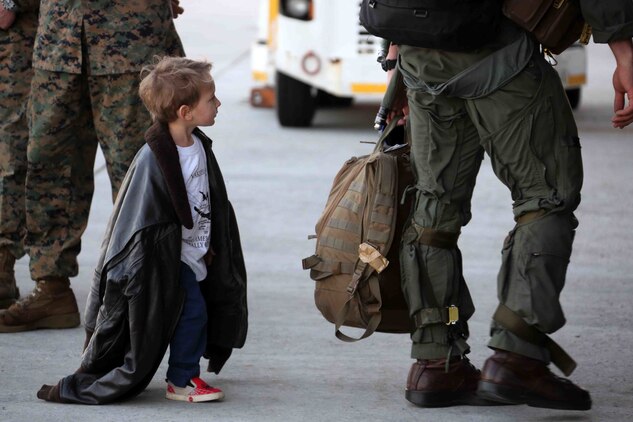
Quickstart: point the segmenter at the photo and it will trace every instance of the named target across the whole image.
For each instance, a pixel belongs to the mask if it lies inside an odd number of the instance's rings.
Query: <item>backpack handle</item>
[[[402,119],[404,116],[400,114],[395,116],[394,117],[385,128],[381,134],[377,142],[373,152],[375,153],[383,150],[383,146],[386,140],[394,129],[398,126],[398,121]]]

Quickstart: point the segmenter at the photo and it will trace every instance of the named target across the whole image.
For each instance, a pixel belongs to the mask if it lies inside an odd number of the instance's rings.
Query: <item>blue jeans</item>
[[[190,379],[199,376],[200,372],[199,362],[206,348],[207,332],[207,315],[206,304],[200,290],[199,285],[192,270],[185,264],[181,262],[181,274],[180,278],[181,284],[185,291],[185,300],[182,312],[174,333],[170,342],[170,350],[169,365],[166,378],[176,386],[181,387],[186,386]]]

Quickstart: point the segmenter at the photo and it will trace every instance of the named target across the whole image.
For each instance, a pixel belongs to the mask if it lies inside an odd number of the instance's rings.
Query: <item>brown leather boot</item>
[[[78,326],[80,321],[76,300],[73,292],[70,288],[70,281],[66,278],[51,278],[38,281],[36,287],[30,295],[18,301],[5,310],[0,311],[0,333],[20,332],[44,328],[72,328]]]
[[[589,392],[585,391],[568,380],[557,376],[552,373],[544,362],[513,353],[496,349],[494,355],[487,359],[484,365],[478,389],[480,396],[505,403],[526,404],[533,407],[572,410],[589,410],[592,404]]]
[[[450,360],[447,372],[446,367],[446,359],[428,360],[418,359],[412,366],[409,372],[405,396],[407,400],[419,406],[426,407],[441,407],[457,405],[490,405],[495,404],[481,399],[477,395],[477,387],[480,375],[480,371],[474,367],[466,357],[455,357]]]
[[[9,249],[2,247],[4,248],[0,248],[0,309],[6,308],[13,304],[19,297],[19,291],[16,285],[14,273],[15,257],[7,250]]]

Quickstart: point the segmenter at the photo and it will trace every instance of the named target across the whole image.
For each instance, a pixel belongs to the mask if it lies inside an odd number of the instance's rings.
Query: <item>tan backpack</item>
[[[327,320],[335,324],[335,335],[343,341],[356,341],[370,336],[373,332],[410,333],[413,326],[401,288],[398,252],[402,230],[410,209],[410,201],[401,202],[405,189],[414,181],[409,159],[409,148],[403,126],[395,126],[395,120],[384,131],[371,155],[350,158],[339,171],[335,178],[324,210],[316,225],[316,253],[303,260],[303,269],[310,269],[310,277],[316,282],[315,293],[316,306]],[[341,325],[366,329],[360,338],[351,338],[340,331]]]

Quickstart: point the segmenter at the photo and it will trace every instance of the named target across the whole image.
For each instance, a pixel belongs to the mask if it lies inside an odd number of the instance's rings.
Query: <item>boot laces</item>
[[[11,307],[19,308],[23,308],[28,307],[31,303],[35,301],[41,296],[42,290],[41,288],[36,286],[31,293],[27,296],[15,302]]]

